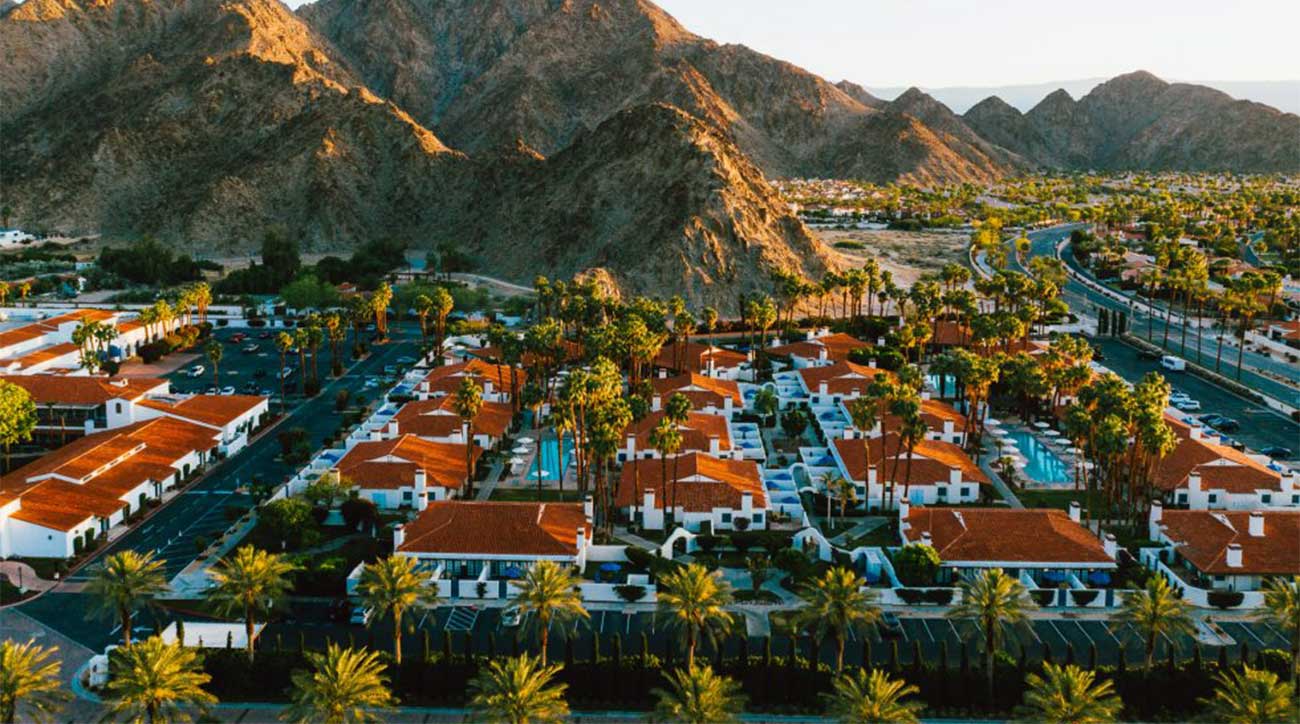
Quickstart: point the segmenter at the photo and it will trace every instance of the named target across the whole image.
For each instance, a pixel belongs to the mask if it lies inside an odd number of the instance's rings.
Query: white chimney
[[[922,531],[921,536],[920,543],[932,547],[933,545],[932,537],[930,531]]]
[[[470,433],[470,425],[466,422],[462,422],[460,434],[461,436],[461,442],[469,445],[473,443]]]
[[[1243,564],[1242,549],[1240,544],[1236,543],[1232,543],[1228,545],[1226,553],[1226,563],[1229,568],[1241,568]]]
[[[648,488],[644,491],[643,502],[643,509],[646,511],[654,510],[655,504],[655,493],[653,489]]]
[[[1112,559],[1117,559],[1118,545],[1115,535],[1107,533],[1103,541],[1103,548],[1106,555]]]
[[[1151,540],[1159,540],[1161,527],[1160,522],[1162,518],[1163,510],[1163,504],[1158,500],[1151,503],[1148,528],[1148,538]]]
[[[828,392],[828,383],[824,381],[818,383],[818,393],[821,395],[826,395]]]
[[[828,359],[828,355],[827,351],[823,345],[818,351],[818,355],[817,359],[820,361],[825,361]]]
[[[898,504],[899,520],[905,520],[908,518],[910,511],[910,502],[904,499],[899,499]]]
[[[709,453],[713,456],[718,456],[721,452],[719,435],[713,434],[709,436]]]
[[[584,550],[587,544],[586,537],[586,530],[584,526],[578,526],[576,530],[576,549],[580,552]]]
[[[374,430],[371,430],[369,435],[370,441],[378,442],[382,440],[382,431],[378,429]]]
[[[417,468],[414,475],[414,500],[416,509],[421,511],[427,509],[427,497],[428,493],[427,476],[426,470],[422,468]]]
[[[660,411],[662,406],[662,402],[660,394],[654,394],[651,399],[651,411]]]
[[[920,394],[921,400],[926,401],[931,400],[932,396],[930,390],[922,390]]]
[[[637,447],[636,444],[636,437],[633,433],[626,436],[627,460],[630,461],[635,460]]]
[[[1199,473],[1192,472],[1188,477],[1188,485],[1189,491],[1194,493],[1201,491],[1201,477]]]
[[[405,536],[404,525],[396,525],[393,532],[393,543],[395,552],[404,542]]]
[[[588,496],[584,499],[583,508],[584,515],[589,521],[594,517],[594,502],[592,496]]]
[[[1189,435],[1190,439],[1193,440],[1198,441],[1202,439],[1202,432],[1201,428],[1194,426],[1190,428]]]
[[[746,491],[742,493],[741,510],[747,512],[753,510],[753,497],[751,492]]]
[[[846,427],[843,432],[843,438],[847,440],[855,439],[855,433],[854,429],[850,427]]]
[[[1252,511],[1249,515],[1248,532],[1251,537],[1263,537],[1265,534],[1265,525],[1263,512],[1258,511]]]
[[[1071,501],[1069,505],[1069,516],[1072,521],[1076,523],[1081,523],[1081,505],[1076,501]]]
[[[661,368],[657,370],[657,375],[659,379],[667,379],[667,368]]]
[[[389,437],[395,438],[399,436],[399,424],[397,420],[392,420],[389,424]]]
[[[962,483],[962,470],[959,468],[950,468],[950,477],[949,482],[953,485],[958,485]]]

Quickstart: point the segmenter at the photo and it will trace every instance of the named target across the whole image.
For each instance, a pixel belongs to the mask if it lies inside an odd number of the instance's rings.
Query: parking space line
[[[1263,640],[1250,629],[1250,627],[1238,622],[1232,622],[1239,628],[1247,633],[1252,638],[1262,646],[1266,645]]]
[[[935,642],[936,640],[929,628],[927,621],[923,618],[924,619],[920,619],[922,627],[926,634],[929,638],[931,642]]]
[[[1285,635],[1270,623],[1265,621],[1261,621],[1256,623],[1269,631],[1272,636],[1282,643],[1280,645],[1284,648],[1288,647],[1290,643]]]

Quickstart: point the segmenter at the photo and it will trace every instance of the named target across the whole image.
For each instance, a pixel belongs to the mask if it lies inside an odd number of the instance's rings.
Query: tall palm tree
[[[282,719],[300,724],[343,724],[378,721],[377,711],[389,708],[395,703],[385,671],[386,667],[379,659],[378,652],[343,648],[331,643],[325,653],[309,652],[307,656],[312,670],[299,670],[292,673],[291,705],[280,715]]]
[[[883,724],[916,724],[918,720],[917,713],[925,707],[923,703],[901,701],[906,697],[919,693],[919,688],[900,679],[892,679],[882,671],[859,668],[853,672],[837,676],[833,682],[833,693],[821,695],[828,701],[828,714],[845,724],[868,722]]]
[[[732,615],[724,608],[733,601],[730,585],[718,575],[710,572],[701,565],[692,563],[662,577],[658,590],[658,607],[669,616],[670,625],[680,629],[686,641],[688,670],[693,668],[696,647],[700,638],[705,637],[711,640],[718,634],[730,628],[733,623]]]
[[[1131,593],[1124,599],[1122,607],[1111,618],[1118,624],[1128,624],[1142,636],[1145,653],[1145,667],[1149,672],[1153,663],[1157,640],[1163,635],[1171,640],[1178,634],[1193,634],[1195,630],[1188,606],[1162,576],[1152,576],[1144,589]]]
[[[167,645],[158,635],[140,642],[117,649],[109,659],[110,673],[105,695],[113,714],[125,716],[136,722],[190,721],[190,709],[204,710],[218,700],[202,688],[212,677],[202,672],[198,652],[176,644]]]
[[[394,626],[394,637],[393,646],[395,663],[400,665],[402,660],[403,617],[406,612],[436,606],[438,602],[437,592],[429,585],[429,576],[418,571],[416,559],[406,556],[392,555],[364,566],[357,589],[366,606],[392,619]]]
[[[846,635],[855,628],[873,623],[880,617],[880,611],[874,604],[874,594],[869,590],[863,590],[867,582],[851,570],[844,567],[836,567],[826,571],[824,575],[806,584],[800,594],[807,605],[797,611],[795,619],[800,627],[812,629],[818,638],[829,634],[836,646],[836,672],[842,672]]]
[[[1264,591],[1264,607],[1260,613],[1264,619],[1287,635],[1290,642],[1292,662],[1291,673],[1292,690],[1300,696],[1300,576],[1294,576],[1289,579],[1276,578],[1266,583]]]
[[[1026,620],[1026,589],[1018,580],[1006,575],[1000,568],[983,570],[971,580],[963,580],[960,585],[963,600],[948,612],[949,618],[973,620],[984,637],[984,662],[988,697],[991,703],[994,697],[994,666],[996,653],[1011,627]]]
[[[293,586],[288,575],[298,568],[282,556],[247,545],[239,548],[232,557],[227,558],[211,569],[209,574],[214,584],[205,595],[222,616],[237,613],[243,617],[245,624],[247,653],[250,661],[254,658],[255,618],[268,611],[279,602]]]
[[[1201,699],[1201,703],[1210,709],[1213,720],[1230,724],[1258,724],[1291,721],[1294,714],[1292,701],[1293,691],[1291,685],[1280,680],[1276,674],[1265,670],[1245,666],[1242,671],[1226,671],[1218,673],[1215,678],[1218,685],[1212,697]]]
[[[20,706],[24,711],[24,720],[41,721],[51,719],[68,695],[61,689],[60,670],[60,661],[54,657],[58,647],[39,647],[32,639],[22,645],[8,639],[0,643],[0,723],[11,724],[15,721]]]
[[[1024,704],[1017,710],[1024,720],[1038,722],[1058,722],[1062,724],[1103,724],[1116,721],[1124,703],[1116,694],[1112,682],[1108,680],[1097,680],[1094,672],[1085,670],[1075,665],[1058,666],[1048,662],[1043,665],[1042,675],[1031,673],[1026,678],[1027,690],[1024,697]]]
[[[661,493],[655,497],[660,498],[659,505],[667,512],[670,523],[675,522],[676,511],[670,499],[667,466],[668,457],[680,451],[683,441],[683,436],[679,427],[665,416],[650,430],[648,442],[659,454],[661,466]]]
[[[710,666],[697,667],[691,666],[685,669],[678,669],[665,675],[669,685],[667,689],[656,689],[652,692],[658,699],[656,710],[657,718],[666,721],[694,724],[722,724],[737,721],[737,714],[743,710],[744,700],[738,684],[730,678],[715,674]]]
[[[127,550],[106,556],[101,567],[93,573],[84,591],[93,601],[94,611],[102,616],[119,618],[122,626],[124,646],[131,646],[131,625],[134,612],[151,603],[153,597],[168,590],[163,570],[163,561],[155,559],[152,553],[139,554],[132,550]]]
[[[538,631],[540,642],[540,659],[542,666],[546,666],[550,627],[552,623],[563,624],[574,619],[590,617],[576,591],[578,581],[571,571],[551,561],[543,560],[534,565],[516,585],[520,592],[514,600],[514,608],[522,614],[533,614],[529,624]]]
[[[561,667],[557,665],[544,665],[539,657],[533,657],[525,653],[517,657],[490,661],[470,683],[471,707],[484,721],[496,723],[521,724],[562,722],[568,717],[569,709],[563,697],[568,685],[552,682]]]
[[[473,454],[475,445],[473,425],[474,419],[479,413],[483,405],[483,388],[470,377],[466,377],[461,382],[454,395],[453,404],[454,410],[461,419],[465,436],[466,474],[466,496],[473,498]]]
[[[295,341],[293,336],[285,332],[280,332],[275,339],[275,344],[280,356],[280,374],[279,378],[280,388],[280,401],[281,413],[283,414],[286,406],[285,393],[285,379],[286,359],[288,352],[294,347]]]

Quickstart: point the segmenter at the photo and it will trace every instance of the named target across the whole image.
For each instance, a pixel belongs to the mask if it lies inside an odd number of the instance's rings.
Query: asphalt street
[[[374,354],[352,367],[342,377],[327,382],[319,395],[294,407],[279,427],[258,439],[210,471],[205,477],[160,509],[146,521],[99,552],[91,562],[69,578],[70,583],[84,580],[106,554],[127,549],[154,553],[166,561],[166,576],[173,577],[195,559],[201,547],[194,540],[201,536],[210,540],[230,524],[225,512],[228,506],[243,511],[253,503],[247,495],[236,491],[258,475],[268,481],[279,481],[292,474],[294,467],[277,460],[280,450],[276,432],[293,428],[305,428],[314,449],[319,447],[324,437],[338,428],[339,419],[334,410],[335,392],[347,388],[354,396],[362,391],[366,382],[400,357],[415,355],[418,339],[394,325],[393,341],[374,349]],[[97,651],[117,637],[116,632],[110,632],[112,625],[90,619],[89,601],[79,593],[52,592],[20,606],[23,612]],[[147,614],[140,625],[153,629]],[[278,369],[278,355],[269,363]]]

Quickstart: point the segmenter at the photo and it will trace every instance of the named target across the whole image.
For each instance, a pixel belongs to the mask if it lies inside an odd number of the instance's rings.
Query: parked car
[[[209,384],[204,389],[204,394],[214,395],[219,393],[219,388],[215,385]]]
[[[1294,452],[1290,449],[1282,446],[1269,446],[1260,450],[1260,453],[1276,460],[1289,460],[1294,456]]]
[[[261,346],[254,342],[249,342],[242,347],[241,351],[246,354],[250,354],[259,351],[260,347]]]
[[[1175,408],[1181,411],[1190,412],[1201,410],[1201,405],[1199,401],[1188,398],[1176,401],[1173,404]]]
[[[501,627],[511,628],[519,626],[523,617],[517,608],[508,608],[503,611],[500,620]]]
[[[1186,361],[1176,356],[1165,355],[1160,358],[1161,367],[1172,372],[1184,372],[1186,369]]]
[[[891,612],[883,612],[878,622],[878,626],[882,637],[897,637],[902,636],[903,632],[901,621],[895,613]]]
[[[1222,415],[1217,413],[1209,413],[1196,418],[1201,422],[1211,426],[1216,422],[1224,419]]]
[[[206,370],[205,366],[197,363],[188,369],[185,374],[192,378],[200,377]]]
[[[1160,352],[1142,349],[1137,352],[1137,356],[1139,359],[1152,360],[1160,360],[1163,356]]]
[[[401,356],[396,359],[396,363],[403,364],[411,364],[417,361],[414,357],[406,356]]]
[[[1239,422],[1234,419],[1225,417],[1221,417],[1217,420],[1206,424],[1221,432],[1231,433],[1239,431],[1240,427]]]
[[[234,395],[237,389],[233,386],[226,386],[220,389],[220,395]]]

